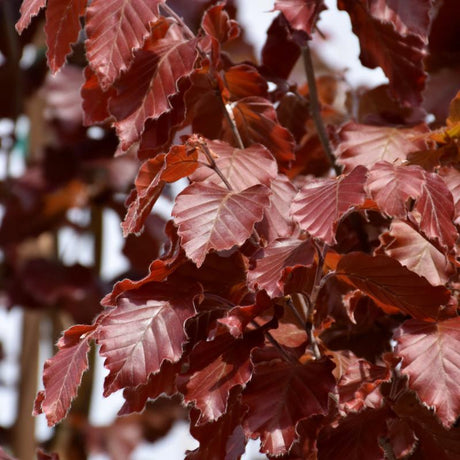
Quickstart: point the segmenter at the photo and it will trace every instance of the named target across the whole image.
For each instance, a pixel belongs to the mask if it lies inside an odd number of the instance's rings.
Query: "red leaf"
[[[145,221],[162,192],[165,183],[171,183],[189,175],[196,169],[198,165],[197,160],[198,156],[196,151],[190,150],[184,145],[172,146],[169,152],[165,155],[158,155],[152,159],[146,161],[141,167],[135,181],[135,189],[128,199],[129,205],[127,214],[122,224],[121,224],[125,238],[129,233],[138,233],[142,230]]]
[[[396,308],[418,319],[435,319],[439,317],[441,306],[447,304],[450,298],[450,292],[442,286],[434,287],[424,279],[401,265],[395,260],[386,256],[371,256],[357,252],[344,255],[340,260],[337,266],[336,276],[340,279],[360,290],[370,297],[382,308],[390,307],[390,310]]]
[[[428,132],[427,126],[423,124],[415,127],[403,129],[399,128],[365,125],[349,122],[343,126],[339,133],[340,143],[336,153],[338,156],[338,162],[345,166],[345,171],[348,171],[359,165],[363,165],[370,169],[376,163],[380,161],[386,161],[392,164],[398,160],[401,162],[406,159],[409,153],[427,148],[424,133]]]
[[[89,342],[96,328],[96,325],[77,325],[68,329],[59,340],[57,345],[59,349],[58,353],[52,358],[46,361],[44,366],[43,377],[44,390],[38,393],[35,405],[34,414],[45,413],[49,426],[53,426],[65,417],[75,396],[83,374],[88,367],[88,363],[87,354],[89,350]]]
[[[458,236],[458,233],[453,223],[454,213],[454,204],[452,195],[442,179],[437,174],[431,173],[425,173],[425,181],[422,188],[422,194],[417,200],[412,214],[419,224],[421,230],[430,238],[438,240],[442,246],[451,249],[454,245]]]
[[[230,396],[227,409],[223,416],[213,423],[197,424],[200,413],[198,410],[192,410],[190,415],[191,419],[190,431],[193,437],[199,441],[199,448],[187,453],[186,460],[190,460],[221,459],[230,460],[239,458],[245,451],[246,440],[241,422],[246,410],[238,399],[239,395],[235,396],[236,394]]]
[[[249,357],[252,348],[263,345],[263,336],[258,330],[245,335],[242,339],[236,339],[229,333],[220,334],[214,340],[202,341],[197,344],[190,355],[190,368],[185,374],[178,377],[177,385],[180,392],[184,394],[184,402],[191,403],[200,410],[201,414],[197,420],[197,424],[214,421],[223,415],[226,411],[230,390],[236,386],[245,386],[251,376],[252,367]]]
[[[256,224],[256,229],[260,236],[263,236],[268,243],[278,238],[284,238],[292,236],[297,232],[297,226],[290,214],[290,206],[297,192],[291,181],[284,175],[278,174],[277,178],[272,181],[270,187],[272,194],[270,197],[270,207],[266,210],[262,221]]]
[[[367,169],[359,165],[348,174],[340,176],[335,179],[315,179],[306,184],[297,195],[292,204],[291,209],[294,218],[304,230],[314,237],[319,238],[331,245],[336,243],[335,234],[339,220],[356,206],[362,204],[365,199],[364,184],[366,180]]]
[[[280,281],[286,268],[293,267],[303,266],[307,267],[312,265],[314,260],[315,250],[313,245],[310,239],[304,241],[294,238],[290,239],[279,239],[272,242],[265,248],[260,249],[254,256],[255,262],[255,266],[248,273],[248,281],[251,287],[261,289],[265,289],[271,297],[283,296],[283,287]]]
[[[379,408],[382,402],[383,397],[378,390],[380,383],[391,380],[391,375],[390,370],[386,367],[374,365],[362,359],[358,359],[352,365],[348,367],[338,383],[338,388],[341,407],[348,412],[358,412],[366,408]]]
[[[271,153],[264,147],[260,145],[255,145],[245,149],[241,150],[221,141],[205,141],[217,166],[235,191],[241,191],[252,186],[259,184],[263,184],[269,186],[271,181],[277,176],[277,164]],[[191,180],[195,182],[203,182],[216,184],[224,187],[225,185],[220,177],[209,167],[202,165],[191,175]],[[208,164],[205,154],[201,153],[201,161]]]
[[[144,130],[145,122],[150,119],[155,119],[172,109],[170,98],[179,92],[177,81],[192,74],[197,53],[196,48],[196,41],[185,41],[175,36],[174,27],[168,29],[165,21],[161,20],[157,23],[153,37],[148,39],[143,48],[136,53],[132,66],[116,83],[117,95],[111,98],[109,109],[116,119],[115,126],[121,142],[121,147],[123,151],[127,150],[134,142],[138,141]]]
[[[268,206],[270,190],[263,185],[256,185],[239,192],[228,191],[214,184],[209,184],[194,183],[186,188],[177,198],[172,212],[181,239],[182,245],[188,257],[200,267],[210,249],[220,250],[229,249],[236,245],[241,245],[251,235],[255,223],[262,219],[264,211]]]
[[[359,38],[361,50],[360,59],[363,65],[372,68],[381,67],[390,81],[390,87],[394,95],[406,105],[418,105],[422,102],[421,91],[423,90],[426,77],[423,67],[423,60],[425,53],[425,40],[419,35],[406,30],[402,31],[397,30],[400,24],[381,19],[378,15],[379,11],[363,0],[339,0],[338,5],[340,9],[345,10],[349,13],[352,24],[353,31]],[[411,2],[412,10],[418,10],[418,4]]]
[[[305,31],[309,35],[311,35],[319,15],[322,10],[326,9],[326,7],[323,0],[276,0],[275,3],[274,9],[282,12],[293,29]]]
[[[81,28],[80,18],[84,13],[86,6],[87,0],[48,0],[46,14],[46,18],[45,31],[47,36],[47,40],[48,52],[47,50],[48,65],[53,73],[57,72],[65,63],[66,56],[70,53],[71,49],[70,45],[76,42]]]
[[[391,225],[390,231],[381,235],[380,239],[382,243],[382,251],[389,256],[397,260],[410,270],[427,279],[433,286],[442,285],[446,283],[454,271],[452,266],[445,255],[440,251],[428,240],[407,223],[399,221],[393,221]]]
[[[265,145],[279,161],[288,161],[294,159],[294,141],[290,132],[279,124],[277,119],[276,112],[272,104],[266,99],[259,97],[247,97],[238,101],[233,108],[233,114],[241,137],[245,145],[250,145],[255,143],[259,143]],[[233,134],[226,125],[227,130],[225,139],[233,143]]]
[[[201,26],[206,33],[208,35],[215,38],[220,43],[224,43],[235,38],[239,35],[239,28],[237,22],[233,20],[231,20],[228,14],[224,9],[226,4],[220,3],[208,9],[204,14]]]
[[[19,20],[16,25],[16,28],[19,34],[20,34],[29,26],[31,21],[34,16],[36,16],[45,5],[47,0],[23,0],[20,9],[21,16]]]
[[[126,292],[117,297],[117,306],[110,311],[102,320],[98,328],[98,342],[101,346],[100,353],[105,359],[104,365],[110,371],[104,382],[104,397],[124,387],[135,387],[142,384],[146,384],[149,375],[158,371],[163,361],[167,360],[173,363],[177,362],[182,356],[182,348],[186,341],[184,329],[184,322],[195,314],[194,299],[201,293],[197,285],[177,287],[164,283],[152,283],[143,285],[139,289]]]
[[[243,393],[243,403],[250,408],[245,423],[245,429],[248,436],[261,438],[261,452],[277,456],[287,453],[297,436],[295,429],[299,421],[317,414],[326,414],[328,409],[329,392],[333,392],[335,387],[335,379],[332,374],[333,364],[330,360],[310,361],[304,364],[283,361],[277,352],[255,352],[253,377]]]
[[[377,203],[381,211],[389,216],[403,218],[407,217],[407,203],[410,198],[416,199],[421,195],[424,178],[424,173],[423,169],[417,166],[395,166],[387,162],[378,162],[372,168],[369,173],[368,178],[367,187],[373,200]]]
[[[223,74],[223,78],[226,88],[230,93],[230,99],[237,100],[250,96],[260,96],[261,98],[268,97],[268,87],[267,82],[254,67],[246,64],[242,64],[238,65],[235,65],[226,70],[227,71]]]
[[[107,92],[103,91],[100,86],[96,75],[89,66],[86,66],[85,71],[85,82],[81,89],[82,104],[83,108],[84,126],[90,126],[95,124],[104,122],[110,115],[108,109],[109,100],[115,93],[114,89],[110,88]]]
[[[117,415],[126,415],[135,412],[142,412],[148,400],[158,398],[161,394],[171,396],[177,392],[176,383],[176,375],[180,372],[181,362],[175,363],[174,364],[169,361],[163,361],[160,370],[156,373],[149,376],[147,383],[134,387],[127,388],[123,391],[123,395],[125,402],[119,411]]]
[[[120,75],[129,68],[134,58],[133,53],[142,47],[150,32],[150,24],[158,20],[158,6],[166,0],[93,0],[88,7],[86,17],[86,30],[88,38],[85,43],[87,57],[90,65],[98,77],[102,89],[107,90]]]
[[[320,432],[318,440],[318,460],[383,460],[384,454],[379,444],[379,438],[386,433],[387,429],[386,424],[386,419],[388,415],[387,410],[383,409],[379,410],[368,409],[356,414],[349,415],[342,420],[336,428],[329,425]]]
[[[451,193],[453,197],[455,208],[455,218],[454,222],[459,225],[460,221],[460,173],[457,169],[450,167],[443,167],[438,170],[439,175],[443,178],[446,185]]]
[[[410,426],[405,421],[398,419],[388,420],[388,438],[391,444],[392,449],[397,459],[411,458],[412,453],[413,454],[418,443],[418,440]]]
[[[460,415],[460,395],[458,389],[458,384],[460,377],[460,317],[455,317],[436,323],[429,323],[412,320],[406,321],[398,330],[395,338],[399,342],[395,353],[403,358],[401,372],[409,376],[409,387],[416,391],[422,402],[429,406],[434,407],[436,415],[448,429]]]

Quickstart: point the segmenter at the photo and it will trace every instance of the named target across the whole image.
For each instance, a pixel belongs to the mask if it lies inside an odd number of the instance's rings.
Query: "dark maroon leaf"
[[[231,389],[238,385],[244,387],[251,377],[252,365],[250,361],[250,354],[252,349],[257,346],[261,346],[263,342],[263,336],[258,330],[245,335],[240,339],[236,339],[231,334],[226,332],[219,335],[213,340],[203,341],[197,344],[190,355],[190,369],[184,374],[179,376],[177,384],[179,391],[184,395],[185,403],[193,403],[195,407],[199,409],[201,413],[196,423],[200,424],[217,420],[226,412],[228,399]]]
[[[326,8],[323,0],[276,0],[275,3],[274,9],[282,12],[293,29],[304,31],[309,35],[311,35],[320,12]]]
[[[329,393],[334,391],[335,385],[335,379],[332,374],[333,364],[330,360],[310,361],[305,364],[284,361],[276,351],[269,352],[255,352],[253,377],[243,393],[243,403],[249,407],[249,411],[245,421],[245,429],[248,436],[261,438],[261,451],[268,454],[277,456],[287,453],[297,436],[295,430],[299,421],[317,414],[327,414]]]
[[[202,21],[201,26],[208,35],[214,38],[220,43],[224,43],[235,38],[239,35],[239,28],[237,22],[231,19],[228,14],[224,9],[225,5],[224,3],[220,3],[207,10]]]
[[[434,287],[423,278],[410,271],[395,260],[386,256],[369,256],[363,253],[354,252],[343,256],[337,265],[336,274],[340,279],[360,290],[370,297],[385,311],[393,312],[397,309],[418,319],[438,319],[441,307],[449,302],[450,294],[448,290],[442,286]]]

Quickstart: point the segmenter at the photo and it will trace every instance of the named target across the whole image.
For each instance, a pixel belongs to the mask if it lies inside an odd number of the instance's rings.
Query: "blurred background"
[[[53,429],[48,428],[43,416],[32,418],[31,413],[36,392],[41,388],[41,373],[44,361],[55,353],[53,347],[63,330],[76,323],[89,323],[100,310],[99,300],[122,278],[139,279],[147,273],[149,263],[160,254],[164,243],[163,230],[175,196],[180,190],[180,184],[170,188],[157,204],[141,236],[122,239],[120,223],[125,211],[124,203],[140,164],[134,154],[113,158],[118,141],[109,126],[85,128],[79,89],[83,82],[82,67],[85,61],[82,36],[66,67],[53,77],[47,72],[42,14],[20,38],[13,27],[19,16],[20,0],[0,0],[0,359],[0,446],[20,460],[35,459],[35,448],[40,445],[47,452],[60,451],[63,459],[183,459],[185,450],[196,448],[196,441],[189,435],[186,413],[177,400],[164,398],[154,402],[142,413],[115,418],[123,402],[121,392],[102,399],[102,385],[105,372],[96,350],[91,351],[91,369],[85,374],[80,391],[66,420]],[[322,13],[313,45],[318,76],[334,74],[344,98],[350,89],[357,91],[364,87],[374,87],[387,81],[381,70],[364,69],[359,62],[359,44],[352,33],[348,16],[336,9],[334,0],[326,0],[328,10]],[[233,55],[257,62],[265,40],[266,31],[274,17],[272,0],[236,0],[227,2],[245,32],[234,45]],[[190,24],[196,24],[210,1],[170,0],[169,4],[183,15]],[[244,459],[260,458],[258,441],[250,442]],[[292,81],[304,82],[303,70],[292,73]]]

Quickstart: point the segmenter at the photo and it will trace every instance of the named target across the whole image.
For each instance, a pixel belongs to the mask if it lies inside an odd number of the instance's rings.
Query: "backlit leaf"
[[[166,0],[94,0],[89,4],[86,16],[86,30],[88,38],[86,42],[86,50],[89,63],[99,79],[102,89],[106,90],[117,79],[120,74],[129,68],[134,58],[133,53],[142,47],[150,31],[150,24],[158,18],[158,5]]]
[[[457,169],[450,167],[443,167],[438,170],[439,174],[443,179],[447,187],[451,193],[453,197],[455,208],[455,218],[454,222],[459,225],[460,221],[460,173]]]
[[[186,188],[176,199],[172,214],[176,223],[183,247],[187,255],[200,268],[207,254],[211,249],[220,250],[229,249],[236,245],[241,245],[251,235],[255,223],[261,220],[265,209],[269,204],[270,190],[266,186],[259,184],[238,192],[229,191],[213,184],[194,183]]]
[[[283,288],[280,282],[283,276],[284,270],[289,267],[304,266],[309,267],[314,261],[315,250],[311,240],[302,241],[296,238],[290,239],[279,239],[272,242],[265,248],[260,249],[254,256],[255,262],[255,266],[248,273],[248,280],[252,288],[265,289],[270,296],[274,297],[283,295]]]
[[[299,192],[292,203],[291,210],[294,219],[299,223],[300,227],[308,232],[314,237],[319,238],[329,244],[336,243],[335,234],[339,220],[356,206],[362,204],[365,199],[364,184],[366,180],[367,171],[366,167],[358,166],[352,171],[335,179],[314,179],[308,182]]]
[[[402,373],[409,376],[409,387],[415,390],[422,402],[435,409],[435,413],[446,427],[450,427],[460,415],[460,394],[458,390],[458,384],[460,377],[460,318],[456,317],[435,323],[429,323],[413,320],[407,321],[401,326],[396,335],[397,343],[396,354],[402,358]]]
[[[284,361],[277,352],[254,352],[254,366],[253,377],[243,393],[243,403],[249,407],[249,411],[245,421],[245,429],[248,435],[254,438],[259,435],[261,439],[261,451],[271,455],[277,456],[287,453],[297,436],[295,429],[299,421],[317,414],[326,414],[328,405],[329,393],[334,391],[335,385],[335,379],[332,374],[333,364],[330,360],[310,361],[305,364],[295,363]]]
[[[231,20],[228,14],[224,9],[225,5],[223,2],[219,4],[215,5],[208,9],[203,17],[201,25],[206,34],[215,38],[220,43],[224,43],[239,36],[239,28],[237,22],[233,20]]]
[[[121,147],[123,151],[127,150],[134,142],[138,141],[144,130],[144,125],[147,120],[155,119],[172,109],[170,98],[179,92],[177,81],[190,75],[193,71],[196,55],[196,41],[187,41],[176,36],[172,26],[168,29],[164,22],[160,21],[157,26],[156,36],[147,40],[142,49],[136,52],[132,66],[116,83],[117,95],[111,98],[109,110],[116,119],[115,126],[121,142]]]
[[[381,235],[382,249],[387,255],[395,259],[412,271],[425,278],[433,285],[440,285],[445,284],[453,273],[453,267],[444,254],[440,251],[428,240],[407,223],[399,221],[393,221],[389,232]]]
[[[346,171],[350,170],[359,165],[363,165],[370,169],[376,163],[380,161],[385,161],[392,164],[397,161],[401,162],[404,161],[409,153],[427,148],[424,134],[428,131],[426,125],[419,125],[415,127],[402,129],[400,128],[365,125],[350,122],[343,126],[339,134],[341,141],[337,150],[338,162],[345,166]]]
[[[184,329],[184,322],[195,314],[194,298],[201,293],[197,284],[180,287],[153,282],[145,285],[136,290],[130,290],[117,297],[117,306],[107,313],[98,327],[98,342],[101,346],[100,353],[105,359],[104,365],[109,371],[104,383],[104,395],[106,396],[124,387],[135,387],[142,384],[146,384],[149,375],[158,371],[163,361],[167,360],[173,363],[177,362],[182,356],[182,348],[186,340]]]
[[[320,12],[326,8],[323,0],[276,0],[275,3],[274,9],[282,12],[293,29],[301,30],[305,32],[309,35],[311,35],[315,24],[318,18]]]
[[[425,181],[422,187],[422,193],[415,204],[414,210],[412,214],[420,225],[420,229],[430,238],[437,239],[443,247],[452,248],[458,236],[458,233],[453,223],[454,215],[454,204],[452,195],[441,177],[433,173],[425,173]]]
[[[16,25],[17,31],[21,34],[29,25],[33,17],[37,15],[40,11],[46,4],[46,0],[24,0],[21,5],[20,10],[21,16],[19,20]]]
[[[88,0],[48,0],[46,12],[46,20],[45,31],[47,36],[47,40],[48,52],[47,50],[48,65],[53,73],[57,72],[65,63],[66,56],[70,53],[71,49],[70,45],[76,42],[81,28],[80,18],[84,13],[84,11]]]
[[[75,396],[83,374],[88,367],[88,360],[87,355],[90,347],[88,343],[94,332],[96,326],[76,325],[67,330],[58,342],[59,351],[55,356],[45,362],[43,374],[43,378],[44,390],[39,393],[36,400],[34,414],[45,413],[49,426],[53,426],[65,417]]]
[[[354,252],[344,255],[340,260],[337,266],[336,275],[342,280],[360,290],[370,297],[381,307],[385,310],[385,307],[396,308],[418,319],[438,319],[440,307],[447,304],[450,298],[450,292],[442,286],[434,287],[425,279],[412,272],[395,260],[389,257],[380,255],[372,257],[363,253]]]
[[[424,178],[424,173],[423,169],[417,166],[394,166],[387,162],[378,162],[371,169],[368,176],[367,187],[373,200],[377,203],[381,211],[389,216],[403,218],[407,217],[407,203],[410,198],[416,199],[421,195]]]
[[[235,191],[241,191],[252,186],[259,184],[263,184],[269,186],[271,181],[277,176],[277,168],[276,161],[268,150],[264,147],[260,145],[255,145],[245,149],[241,150],[221,141],[206,141],[208,147],[217,166]],[[191,180],[197,182],[213,183],[224,187],[225,185],[222,180],[213,169],[203,165],[198,168],[192,175]],[[207,165],[208,162],[204,154],[201,154],[201,161]]]

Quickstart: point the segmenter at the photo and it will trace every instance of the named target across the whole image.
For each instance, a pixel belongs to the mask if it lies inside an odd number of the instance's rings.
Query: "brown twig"
[[[193,39],[196,38],[195,34],[194,34],[184,21],[170,6],[165,3],[161,3],[160,6],[168,15],[175,19],[178,24],[182,27],[185,33],[189,39]]]
[[[317,130],[318,136],[330,163],[337,175],[341,175],[341,170],[335,161],[335,157],[332,151],[327,133],[322,119],[314,71],[310,49],[307,41],[301,49],[305,72],[306,73],[309,91],[310,107],[310,112]]]
[[[216,173],[221,179],[222,180],[229,191],[233,191],[233,188],[218,166],[217,165],[212,155],[206,142],[202,139],[200,139],[200,148],[201,146],[203,152],[207,158],[209,163],[209,167],[216,172]]]

